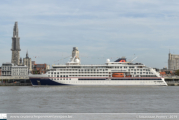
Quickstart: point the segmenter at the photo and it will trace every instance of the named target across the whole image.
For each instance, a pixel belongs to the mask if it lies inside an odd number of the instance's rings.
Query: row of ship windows
[[[85,66],[87,67],[82,66],[80,67],[54,67],[52,68],[63,69],[103,69],[116,68],[113,66],[103,66],[105,67],[99,66]],[[135,66],[131,66],[129,67],[133,67]],[[121,67],[122,67],[122,66],[121,65]],[[123,65],[123,67],[124,67],[124,66]]]
[[[107,72],[53,72],[55,73],[51,72],[51,74],[59,74],[72,73],[109,73]],[[49,72],[48,74],[50,74]]]
[[[130,69],[127,71],[149,71],[151,70],[145,69]]]
[[[90,70],[92,71],[88,70],[80,70],[78,71],[80,72],[99,72],[101,70]],[[62,73],[64,72],[48,72],[48,74],[57,74]],[[79,70],[71,70],[70,72],[73,71],[77,71]],[[63,71],[67,71],[69,70],[65,70]],[[106,71],[108,70],[105,70],[105,72]],[[104,73],[104,69],[103,72]],[[102,71],[101,72],[102,74]],[[106,73],[107,73],[108,72],[106,72]]]
[[[56,79],[55,78],[52,80],[71,80],[71,78],[67,78],[59,79],[60,78]]]
[[[90,75],[92,76],[88,75],[73,75],[75,76],[70,75],[69,76],[70,77],[88,77],[86,76],[95,77],[110,77],[107,75]],[[158,77],[154,75],[144,75],[142,76],[133,76],[136,77]],[[51,78],[55,77],[59,78],[59,76],[47,76],[49,77],[53,77]],[[62,77],[68,77],[68,76],[61,76]]]
[[[155,75],[136,75],[133,77],[158,77]]]
[[[58,69],[61,71],[108,71],[108,69]],[[151,71],[148,69],[132,69],[130,70],[139,71],[139,70],[142,71]],[[119,69],[126,68],[124,69],[131,68],[135,68],[133,67],[114,67],[117,68],[121,68]]]
[[[68,75],[60,75],[60,77],[68,77]],[[55,76],[51,75],[51,77],[59,77],[59,75],[56,76],[55,74]],[[50,75],[47,76],[50,77]]]
[[[154,74],[151,72],[147,73],[149,72],[144,73],[146,72],[141,73],[143,72],[138,73],[140,72],[132,72],[130,73],[139,74]]]
[[[77,73],[101,73],[105,74],[106,73],[107,74],[109,72],[48,72],[48,74],[64,74],[69,73],[67,74],[74,73],[72,74]],[[143,72],[144,75],[145,73],[148,74],[154,74],[151,72]],[[132,72],[130,73],[138,74],[140,73],[138,72]],[[141,75],[143,73],[141,72],[140,72]]]
[[[89,76],[93,76],[91,77],[96,76],[101,76],[108,77],[108,75],[59,75],[61,76],[57,75],[58,76],[54,75],[56,76],[50,75],[52,76],[48,75],[48,77],[78,77]],[[156,77],[156,75],[136,75],[133,77]]]
[[[58,69],[61,71],[108,71],[108,69]]]
[[[105,79],[77,79],[80,80],[107,80]]]
[[[76,76],[109,76],[107,75],[69,75],[69,76],[73,77]],[[48,75],[48,77],[59,77],[60,76],[58,75],[56,76],[50,75],[52,76]],[[61,75],[60,77],[64,77],[68,77],[68,75],[64,75]]]
[[[82,68],[86,69],[93,68],[100,68],[104,69],[105,68],[110,68],[107,66],[84,66],[76,67],[78,66],[74,67],[67,67],[63,66],[65,67],[52,67],[55,68],[59,68],[70,69],[74,69],[74,68],[78,69],[82,69]]]
[[[143,66],[121,66],[119,67],[114,67],[117,68],[143,68]]]
[[[55,68],[68,69],[74,69],[72,68],[81,69],[98,69],[102,68],[108,70],[105,68],[109,68],[107,69],[112,68],[142,68],[142,66],[118,66],[114,67],[116,66],[111,66],[101,67],[97,66],[99,67],[53,67]]]
[[[137,72],[131,72],[131,74],[136,74],[134,75],[138,74],[142,74],[140,75],[144,74],[148,74],[146,75],[150,74],[154,74],[150,72],[148,73],[149,72],[144,73],[146,72],[141,73],[143,72],[138,73],[140,72],[135,73]],[[76,76],[107,76],[109,74],[104,75],[106,74],[100,75],[93,75],[95,74],[89,75],[79,75],[81,74],[77,75]],[[58,73],[57,75],[55,74],[53,75],[51,75],[51,77],[55,76],[53,77],[59,77]],[[76,75],[68,75],[70,76],[74,76]],[[50,75],[48,75],[49,76],[50,78]],[[64,75],[59,75],[62,76]],[[65,72],[64,74],[66,74]]]
[[[107,75],[68,75],[73,77],[74,76],[109,76]]]

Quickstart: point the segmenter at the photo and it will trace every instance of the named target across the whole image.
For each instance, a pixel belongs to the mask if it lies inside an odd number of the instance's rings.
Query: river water
[[[179,109],[179,87],[169,86],[165,87],[157,86],[150,87],[152,86],[57,86],[53,87],[49,86],[43,87],[21,86],[10,86],[6,87],[1,85],[0,90],[0,113],[178,113]]]

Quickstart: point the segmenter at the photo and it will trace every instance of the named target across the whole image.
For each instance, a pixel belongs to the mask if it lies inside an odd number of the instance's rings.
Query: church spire
[[[28,58],[28,49],[26,53],[26,58]]]
[[[14,26],[13,33],[13,37],[18,37],[18,23],[16,21]]]
[[[20,47],[20,39],[18,35],[18,24],[19,23],[15,22],[13,30],[12,44],[12,49],[10,50],[14,51],[12,50],[20,51],[21,50]]]

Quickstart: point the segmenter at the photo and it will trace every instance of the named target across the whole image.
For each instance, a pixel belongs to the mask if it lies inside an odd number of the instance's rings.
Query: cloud
[[[63,57],[71,54],[72,47],[78,47],[80,51],[80,54],[98,58],[98,56],[105,56],[105,59],[114,56],[114,58],[125,56],[131,59],[134,53],[140,56],[138,60],[147,65],[161,68],[165,66],[163,61],[167,61],[167,54],[169,49],[173,50],[177,52],[177,47],[179,36],[178,37],[179,25],[179,7],[178,9],[179,2],[174,0],[169,1],[165,0],[111,0],[92,0],[88,1],[80,0],[77,1],[73,0],[68,1],[58,0],[54,0],[50,1],[46,0],[36,0],[26,1],[18,0],[14,1],[7,0],[3,1],[0,1],[0,42],[1,40],[0,49],[0,53],[3,57],[0,61],[0,63],[11,60],[11,50],[10,52],[11,44],[12,30],[15,21],[18,21],[21,46],[21,57],[25,56],[26,50],[29,49],[29,54],[34,60],[34,56],[42,56],[36,59],[39,62],[52,64],[55,61],[61,59],[63,53]],[[95,64],[93,63],[101,64],[106,61],[102,59],[93,59],[89,60],[84,57],[82,61],[87,64]],[[151,58],[158,58],[154,61],[150,61]]]

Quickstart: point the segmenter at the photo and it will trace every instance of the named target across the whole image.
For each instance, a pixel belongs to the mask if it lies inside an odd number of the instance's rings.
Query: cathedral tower
[[[12,56],[11,63],[14,63],[14,65],[19,65],[20,59],[20,50],[21,52],[20,45],[20,39],[18,35],[18,24],[16,21],[14,27],[13,32],[12,43],[12,47],[11,52],[12,50]]]
[[[27,66],[28,67],[31,72],[32,70],[32,65],[31,58],[29,58],[28,53],[28,52],[27,50],[26,56],[27,57],[23,58],[23,64]]]

